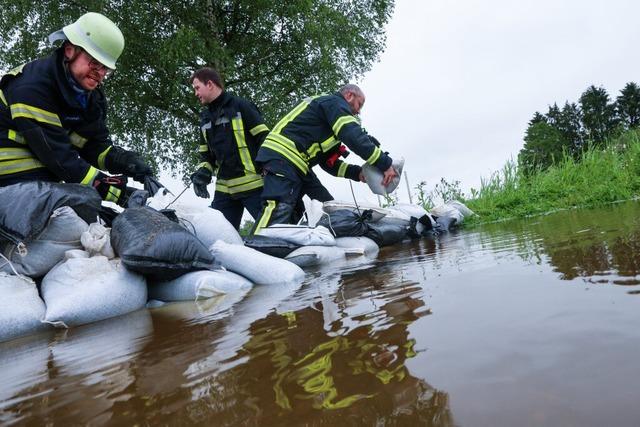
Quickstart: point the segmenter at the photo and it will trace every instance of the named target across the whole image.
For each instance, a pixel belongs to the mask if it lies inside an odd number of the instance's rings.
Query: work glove
[[[211,182],[212,174],[210,170],[205,167],[201,167],[192,174],[190,178],[193,184],[195,193],[197,197],[208,199],[210,198],[210,194],[207,190],[207,185]]]
[[[103,200],[106,201],[113,202],[123,207],[128,199],[127,194],[127,177],[122,175],[109,176],[100,172],[97,178],[93,181],[93,186],[100,195]]]
[[[119,147],[113,146],[105,158],[105,165],[107,170],[112,173],[119,174],[124,174],[143,184],[145,176],[153,175],[153,172],[149,165],[140,158],[138,154],[132,151],[125,150]]]

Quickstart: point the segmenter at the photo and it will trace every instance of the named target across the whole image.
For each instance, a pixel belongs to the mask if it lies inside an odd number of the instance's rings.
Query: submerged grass
[[[514,160],[509,161],[502,170],[481,181],[480,189],[472,192],[472,198],[463,201],[479,215],[470,220],[468,225],[517,217],[521,217],[549,212],[554,210],[586,206],[595,206],[632,198],[640,195],[640,130],[631,130],[609,141],[604,148],[593,148],[586,151],[578,161],[567,155],[557,164],[547,169],[528,174],[521,173]]]

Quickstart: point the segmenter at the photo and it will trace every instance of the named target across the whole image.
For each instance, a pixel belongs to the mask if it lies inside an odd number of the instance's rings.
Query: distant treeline
[[[566,154],[578,161],[587,150],[601,148],[606,140],[617,136],[630,129],[637,128],[640,124],[640,88],[635,82],[629,82],[621,91],[613,103],[604,88],[591,86],[582,93],[577,104],[566,102],[563,108],[559,108],[555,102],[545,115],[537,111],[530,121],[524,137],[524,146],[518,156],[518,165],[521,172],[527,174],[546,169],[550,166],[561,162]]]

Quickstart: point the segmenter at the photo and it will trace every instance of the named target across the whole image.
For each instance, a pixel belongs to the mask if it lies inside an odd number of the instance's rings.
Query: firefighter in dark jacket
[[[307,98],[290,111],[270,132],[260,149],[256,160],[264,167],[263,210],[252,232],[257,233],[260,229],[273,224],[290,222],[297,200],[311,180],[316,179],[310,168],[319,163],[323,169],[335,176],[364,181],[360,167],[343,162],[338,156],[331,164],[326,163],[328,159],[334,157],[342,142],[352,151],[360,157],[383,172],[383,185],[387,185],[397,174],[391,165],[393,160],[377,146],[361,127],[357,118],[365,100],[364,94],[358,86],[349,84],[341,88],[338,93]]]
[[[124,49],[124,38],[116,25],[102,14],[88,12],[73,23],[50,35],[49,41],[64,40],[63,45],[51,55],[20,66],[8,72],[0,81],[0,187],[29,180],[60,181],[93,186],[105,200],[121,204],[125,203],[127,175],[142,182],[145,176],[152,174],[151,168],[134,153],[112,145],[106,125],[106,100],[101,88],[102,81],[116,68],[116,61]],[[125,176],[108,176],[99,169],[113,173]]]
[[[261,211],[262,203],[260,196],[263,185],[261,170],[255,165],[255,158],[259,148],[269,131],[257,107],[249,101],[225,91],[221,78],[218,72],[211,68],[206,67],[196,71],[191,78],[191,84],[202,105],[207,106],[201,115],[201,129],[202,139],[198,150],[202,161],[191,178],[196,196],[208,199],[210,196],[206,186],[212,181],[212,176],[216,175],[215,192],[211,207],[220,211],[233,226],[238,230],[245,207],[255,220]]]

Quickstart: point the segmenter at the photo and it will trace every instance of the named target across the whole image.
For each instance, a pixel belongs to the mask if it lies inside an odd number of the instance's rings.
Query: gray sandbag
[[[155,281],[171,280],[191,271],[211,269],[215,267],[215,259],[200,240],[181,226],[173,222],[157,211],[148,207],[127,209],[113,221],[111,232],[111,243],[116,253],[128,269],[144,275]]]
[[[364,236],[368,231],[367,223],[371,218],[371,211],[367,210],[361,212],[360,214],[348,209],[339,209],[331,212],[319,220],[318,224],[328,228],[333,232],[336,237],[351,237]]]
[[[304,277],[304,272],[296,265],[286,260],[267,255],[245,246],[228,244],[222,241],[216,241],[209,249],[222,266],[229,270],[239,274],[257,285],[271,285],[301,281]]]
[[[128,313],[143,308],[147,300],[147,288],[145,278],[126,269],[119,259],[111,260],[103,256],[89,257],[89,253],[82,251],[68,251],[64,262],[58,265],[45,276],[41,285],[41,292],[46,305],[46,312],[44,321],[58,327],[70,327],[98,321]]]
[[[380,247],[392,245],[400,242],[408,237],[409,229],[407,226],[396,224],[383,224],[375,223],[373,224],[368,224],[369,230],[365,236],[371,239]]]
[[[69,206],[87,223],[94,222],[101,207],[101,199],[99,195],[93,188],[78,184],[65,184],[36,181],[31,181],[0,188],[0,238],[18,244],[30,241],[42,233],[52,214],[58,207]]]
[[[246,292],[251,289],[252,283],[243,277],[232,272],[220,269],[213,271],[198,271],[185,274],[173,280],[148,284],[148,294],[150,298],[162,301],[183,301],[205,299],[220,295],[238,292]]]
[[[71,207],[64,206],[55,210],[49,219],[48,223],[42,232],[32,240],[20,246],[10,242],[2,244],[2,252],[6,259],[0,259],[0,271],[10,274],[14,268],[17,273],[34,278],[42,277],[58,263],[63,259],[66,251],[82,248],[80,237],[90,227],[83,219],[79,217]]]
[[[301,247],[301,245],[295,244],[279,238],[259,235],[254,235],[249,237],[245,238],[244,242],[245,246],[256,250],[262,253],[279,258],[283,258],[285,257],[295,250]]]
[[[383,173],[377,168],[367,163],[362,165],[362,173],[366,179],[366,183],[374,194],[385,196],[393,192],[399,185],[402,174],[404,163],[404,159],[402,158],[398,160],[393,160],[392,167],[397,171],[397,176],[391,180],[391,182],[385,186],[382,185],[383,177]]]
[[[35,282],[28,278],[23,276],[10,275],[5,273],[0,273],[0,342],[11,340],[18,337],[31,334],[48,328],[40,322],[45,314],[45,305],[39,295]]]

